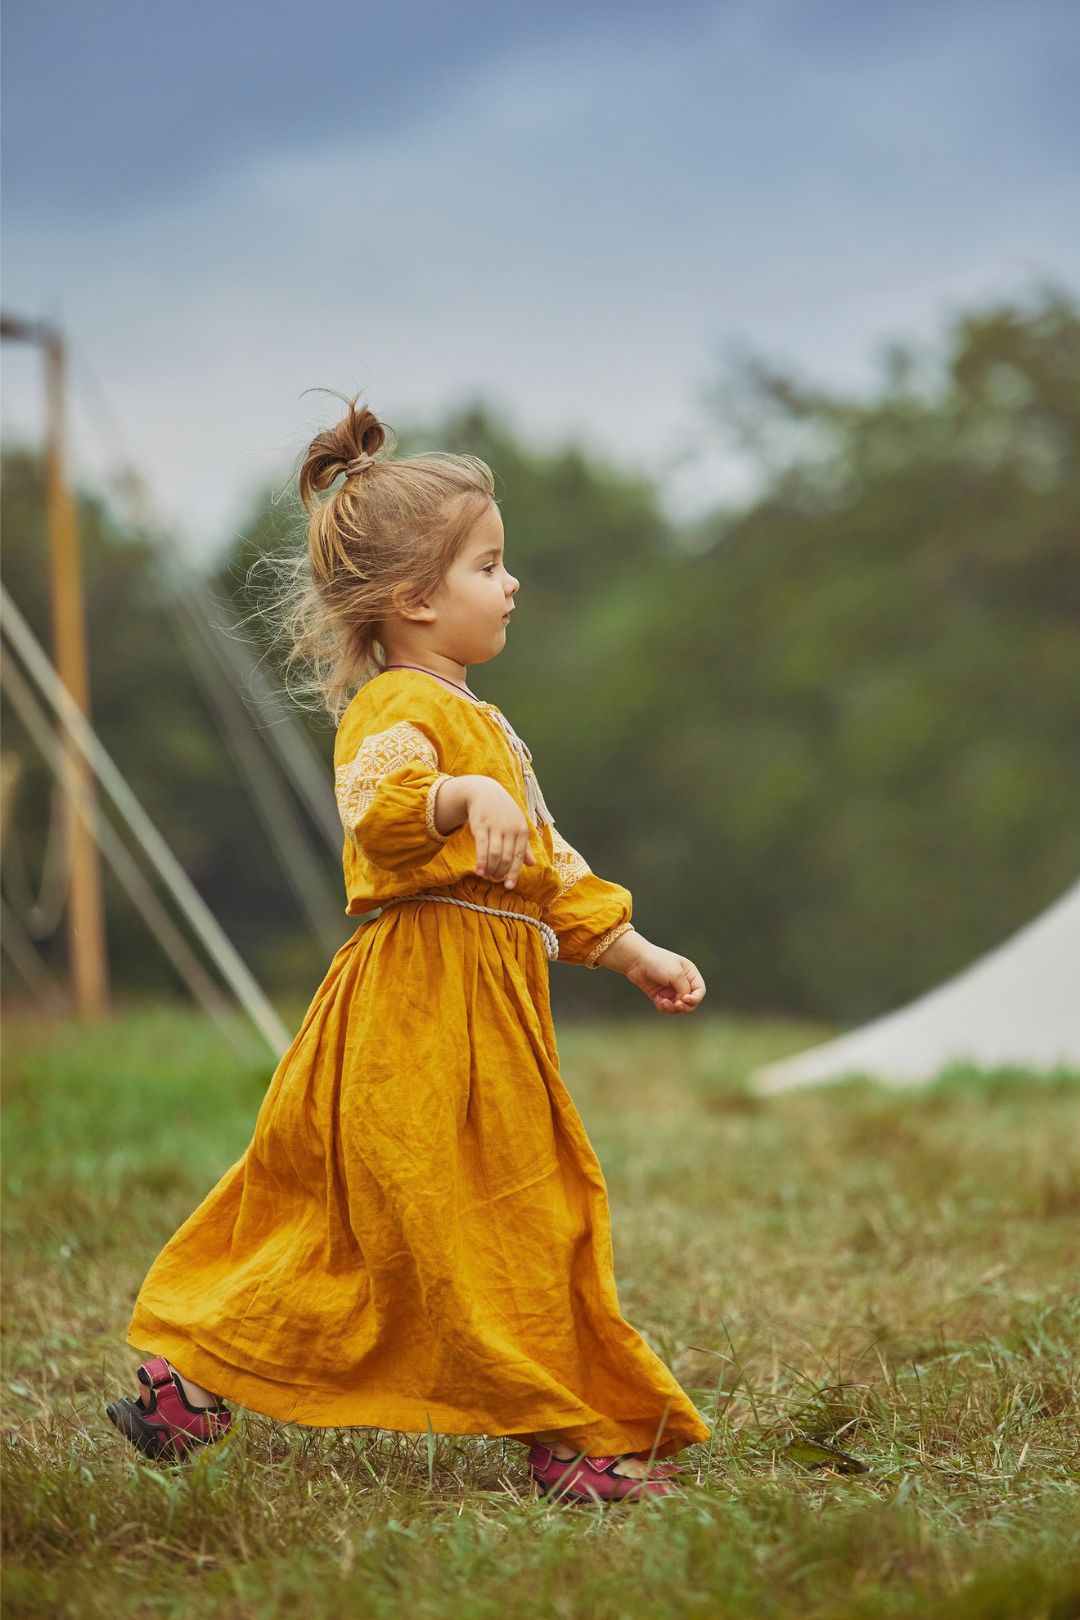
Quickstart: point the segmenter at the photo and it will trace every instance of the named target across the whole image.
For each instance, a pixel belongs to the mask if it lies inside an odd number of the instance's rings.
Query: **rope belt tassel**
[[[393,897],[381,903],[382,909],[392,904],[415,900],[429,900],[457,905],[467,909],[500,917],[511,917],[523,920],[539,930],[548,960],[555,961],[559,955],[558,937],[549,924],[528,914],[483,905],[447,895],[422,891],[411,895]]]

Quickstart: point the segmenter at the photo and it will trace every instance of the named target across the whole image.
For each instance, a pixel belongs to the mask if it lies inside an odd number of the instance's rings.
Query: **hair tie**
[[[347,477],[363,471],[374,463],[375,459],[373,455],[364,452],[350,460],[346,465],[345,470]]]

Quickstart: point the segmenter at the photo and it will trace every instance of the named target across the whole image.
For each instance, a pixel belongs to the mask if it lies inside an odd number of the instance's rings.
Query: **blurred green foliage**
[[[501,706],[528,742],[560,828],[600,873],[628,884],[642,932],[695,960],[720,1006],[854,1022],[910,998],[997,943],[1063,892],[1080,865],[1080,309],[1060,290],[1039,289],[1025,301],[956,318],[937,350],[891,349],[872,398],[819,391],[752,359],[730,368],[711,400],[719,425],[756,457],[762,474],[757,498],[680,529],[664,517],[657,490],[571,448],[538,454],[513,437],[482,405],[468,406],[426,433],[399,431],[399,449],[471,450],[493,465],[521,611],[500,659],[469,674],[472,687]],[[327,962],[298,915],[232,761],[170,630],[153,547],[89,495],[81,501],[95,720],[102,737],[234,941],[276,994],[316,988]],[[3,460],[4,580],[38,633],[48,640],[41,472],[34,456],[13,449]],[[264,494],[211,574],[215,596],[245,613],[244,570],[257,551],[303,541],[296,500]],[[109,930],[116,986],[149,991],[174,981],[125,898],[109,889]],[[5,747],[26,755],[16,831],[31,872],[42,855],[49,779],[5,700]],[[614,975],[553,974],[557,1007],[624,1010],[637,994]],[[303,717],[328,764],[333,740],[328,722]],[[46,943],[46,958],[63,973],[63,938]]]

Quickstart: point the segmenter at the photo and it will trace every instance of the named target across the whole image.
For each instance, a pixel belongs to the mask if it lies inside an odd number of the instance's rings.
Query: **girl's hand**
[[[699,971],[689,959],[643,940],[635,958],[625,972],[625,976],[646,994],[661,1013],[686,1013],[694,1010],[705,995],[705,984]]]
[[[529,824],[524,814],[512,796],[493,778],[477,775],[470,790],[468,806],[468,822],[476,843],[476,875],[502,881],[507,889],[515,887],[522,864],[536,865],[536,858],[529,847]]]

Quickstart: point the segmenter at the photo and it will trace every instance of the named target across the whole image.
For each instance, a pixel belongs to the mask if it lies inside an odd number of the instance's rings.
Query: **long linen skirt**
[[[139,1293],[127,1335],[132,1347],[165,1355],[186,1375],[227,1399],[272,1418],[304,1424],[532,1437],[534,1432],[559,1431],[569,1444],[597,1455],[656,1448],[658,1458],[708,1438],[710,1430],[673,1375],[621,1313],[615,1284],[608,1195],[600,1165],[560,1072],[550,1007],[549,966],[538,931],[526,923],[417,899],[390,906],[339,948],[268,1088],[249,1147],[158,1255]]]

